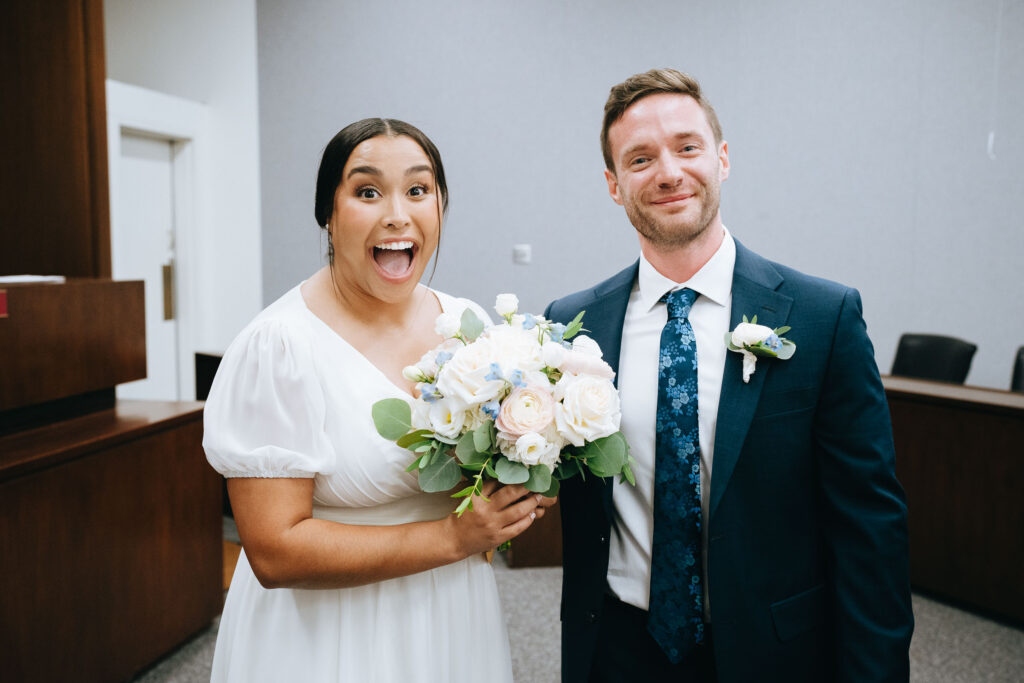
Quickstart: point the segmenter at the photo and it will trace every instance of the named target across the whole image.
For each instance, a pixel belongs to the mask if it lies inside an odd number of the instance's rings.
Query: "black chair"
[[[969,371],[972,359],[977,349],[976,345],[956,338],[938,335],[922,334],[904,334],[900,338],[891,373],[893,375],[940,381],[958,384],[963,384]]]
[[[214,379],[222,358],[221,355],[202,353],[196,352],[195,360],[196,400],[206,401]],[[226,479],[222,483],[222,509],[223,515],[234,518],[226,486]]]
[[[1017,349],[1010,388],[1011,391],[1024,393],[1024,345]]]

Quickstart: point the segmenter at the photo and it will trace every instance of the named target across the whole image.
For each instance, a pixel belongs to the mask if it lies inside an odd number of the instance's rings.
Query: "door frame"
[[[200,303],[196,284],[202,259],[199,244],[210,216],[202,196],[202,188],[210,185],[204,180],[209,177],[207,108],[200,103],[108,79],[106,85],[108,161],[111,225],[111,254],[120,226],[117,217],[122,133],[127,132],[172,142],[172,170],[174,189],[175,314],[177,325],[178,392],[180,400],[191,400],[195,395],[194,356],[196,345],[195,327]]]

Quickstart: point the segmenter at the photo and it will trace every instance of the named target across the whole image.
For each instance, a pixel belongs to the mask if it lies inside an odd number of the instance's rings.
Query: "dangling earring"
[[[328,231],[328,251],[329,265],[333,266],[334,258],[333,236],[331,231]]]

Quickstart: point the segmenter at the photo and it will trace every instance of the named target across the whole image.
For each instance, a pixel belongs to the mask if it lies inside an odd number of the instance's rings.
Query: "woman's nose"
[[[409,221],[409,215],[402,196],[394,196],[387,202],[385,214],[383,217],[385,225],[397,228],[402,228],[408,225]]]

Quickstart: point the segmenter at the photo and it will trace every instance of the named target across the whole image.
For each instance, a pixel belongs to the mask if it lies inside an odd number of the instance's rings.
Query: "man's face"
[[[630,220],[641,236],[655,248],[666,250],[683,248],[705,233],[711,226],[719,224],[720,183],[728,177],[729,166],[726,142],[716,144],[714,134],[700,105],[691,96],[669,93],[646,96],[629,107],[621,118],[610,127],[608,136],[616,173],[605,171],[611,198],[624,207]]]

